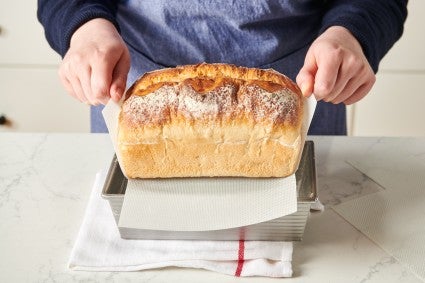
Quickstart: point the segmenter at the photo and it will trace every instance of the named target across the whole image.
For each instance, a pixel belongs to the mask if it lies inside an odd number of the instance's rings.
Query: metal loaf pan
[[[296,171],[297,197],[297,210],[295,213],[279,218],[256,224],[247,226],[229,229],[209,231],[166,231],[152,230],[134,229],[118,227],[121,237],[127,239],[150,239],[163,240],[167,239],[182,240],[240,240],[242,237],[247,240],[288,241],[298,241],[302,239],[306,224],[310,211],[311,204],[315,202],[317,198],[315,158],[314,151],[314,143],[311,141],[306,141],[304,147],[298,170]],[[108,172],[102,193],[102,197],[109,201],[115,220],[118,225],[120,215],[127,183],[127,179],[122,172],[115,155]]]

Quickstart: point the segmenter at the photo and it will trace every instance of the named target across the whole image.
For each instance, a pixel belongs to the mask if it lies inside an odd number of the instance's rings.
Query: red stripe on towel
[[[241,274],[243,268],[244,260],[244,253],[245,247],[244,242],[246,241],[242,239],[240,240],[239,241],[238,259],[238,264],[235,272],[235,276],[239,277]]]

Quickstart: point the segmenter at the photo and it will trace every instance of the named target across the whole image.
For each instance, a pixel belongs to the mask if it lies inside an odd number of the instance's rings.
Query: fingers
[[[62,83],[69,94],[82,102],[93,105],[106,104],[112,96],[117,102],[122,95],[126,84],[126,79],[130,64],[129,55],[122,55],[120,60],[113,57],[120,57],[115,54],[106,58],[106,54],[97,51],[97,55],[91,54],[90,59],[84,58],[80,58],[80,55],[70,54],[69,58],[65,57],[60,69],[59,73]]]
[[[111,97],[117,100],[121,97],[126,85],[126,79],[130,64],[129,52],[124,42],[113,24],[106,20],[100,18],[89,21],[77,29],[72,36],[69,50],[66,54],[59,70],[59,75],[63,85],[69,94],[82,102],[93,105],[106,104]]]
[[[350,79],[346,84],[343,89],[339,92],[338,93],[337,91],[335,96],[330,98],[327,102],[331,102],[334,104],[338,104],[344,101],[350,97],[359,87],[360,82],[359,81],[354,79]]]
[[[313,42],[307,53],[305,62],[297,77],[297,82],[305,95],[304,89],[309,93],[313,92],[317,100],[322,100],[336,104],[341,103],[351,104],[363,98],[371,89],[375,81],[375,75],[365,56],[359,43],[349,31],[342,27],[331,27]]]
[[[92,96],[91,85],[90,87],[91,82],[90,81],[91,68],[88,64],[88,66],[81,66],[78,70],[78,76],[75,76],[74,80],[76,81],[76,87],[79,88],[80,92],[81,92],[82,102],[87,103],[91,103],[89,104],[96,105],[96,101],[93,101]]]
[[[70,79],[73,89],[76,94],[79,101],[83,103],[89,104],[90,102],[86,96],[85,95],[80,81],[78,77],[71,77]]]
[[[62,67],[60,67],[58,72],[60,80],[68,94],[79,100],[79,98],[73,89],[72,85],[67,78],[62,69]]]
[[[130,66],[130,58],[128,53],[124,52],[114,69],[112,77],[112,81],[110,89],[111,98],[115,101],[118,102],[121,98],[123,95],[125,88],[126,84],[127,76]]]
[[[336,104],[341,102],[345,99],[340,97],[346,97],[354,92],[359,86],[365,82],[366,74],[363,69],[365,68],[365,64],[368,64],[367,61],[363,62],[360,58],[355,58],[355,56],[349,53],[341,55],[341,64],[338,71],[337,80],[333,89],[327,96],[325,99],[326,102],[331,102]]]
[[[345,86],[335,97],[330,100],[331,103],[338,104],[344,102],[349,99],[354,95],[359,95],[359,93],[365,94],[360,98],[363,98],[370,90],[376,80],[375,75],[371,76],[369,72],[362,71],[364,72],[359,72],[358,76],[353,76],[348,82]],[[365,93],[361,92],[364,88],[368,91]]]
[[[78,77],[72,75],[73,73],[69,71],[69,66],[68,64],[65,60],[61,65],[60,69],[59,70],[59,76],[63,85],[68,93],[69,94],[81,102],[86,103],[88,103],[88,101],[84,94],[84,92],[82,89],[81,84],[78,78]]]
[[[371,80],[359,87],[350,97],[343,101],[345,103],[343,104],[349,105],[357,102],[364,98],[369,92],[373,86],[375,82],[376,79],[372,79],[374,80]]]
[[[106,104],[110,96],[109,91],[109,87],[112,81],[112,74],[115,64],[115,60],[110,61],[106,59],[104,54],[98,54],[93,60],[92,65],[91,84],[91,88],[93,96],[93,100],[99,103]]]
[[[317,71],[317,66],[316,61],[314,55],[311,54],[311,52],[307,52],[306,58],[304,64],[296,78],[297,83],[305,97],[309,97],[313,93],[314,85],[315,75]]]
[[[314,90],[317,100],[323,99],[324,101],[333,103],[334,104],[338,104],[347,101],[353,101],[349,98],[354,95],[359,98],[361,93],[361,99],[366,95],[373,85],[375,81],[375,76],[372,70],[364,66],[359,66],[359,63],[355,63],[343,61],[339,67],[337,75],[329,73],[331,77],[332,75],[336,78],[334,86],[326,89],[316,89],[319,80],[316,75],[316,82]],[[319,66],[318,73],[319,74],[321,68]],[[367,89],[367,92],[362,91]],[[358,98],[355,102],[359,100]]]
[[[338,48],[330,52],[326,58],[319,53],[318,60],[318,70],[316,74],[314,88],[314,92],[315,96],[318,101],[331,97],[335,91],[335,84],[339,85],[344,82],[345,78],[337,80],[341,65],[343,58],[342,52]]]

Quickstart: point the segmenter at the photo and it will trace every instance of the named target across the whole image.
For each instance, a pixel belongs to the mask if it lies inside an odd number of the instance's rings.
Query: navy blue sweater
[[[322,32],[331,26],[337,25],[346,27],[351,31],[361,44],[368,59],[373,69],[377,71],[379,62],[386,53],[399,38],[403,31],[403,24],[407,15],[407,0],[368,0],[304,1],[298,0],[296,1],[283,1],[289,8],[279,14],[278,8],[272,7],[268,12],[271,16],[267,19],[255,19],[245,24],[247,28],[258,28],[258,24],[270,29],[279,29],[279,35],[291,34],[289,41],[305,40],[309,43]],[[117,19],[117,12],[120,5],[125,6],[129,1],[93,0],[38,0],[38,18],[44,27],[47,40],[53,49],[63,56],[67,52],[73,32],[80,26],[91,19],[100,17],[110,20],[120,30],[120,23]],[[148,2],[146,6],[150,9],[149,5],[154,6],[162,5],[167,6],[174,2],[186,9],[181,1],[140,1],[139,6],[144,2]],[[302,33],[303,38],[296,36],[303,27],[314,24],[317,29],[311,29],[313,38]],[[199,1],[211,6],[216,2],[233,2],[231,1]],[[314,12],[299,14],[301,5],[304,10],[310,9]],[[288,18],[277,27],[278,21],[284,16]],[[188,1],[189,9],[198,1]],[[202,58],[198,61],[216,61],[209,58]],[[169,14],[167,19],[163,22],[173,23]],[[144,54],[150,54],[149,50],[140,50]],[[151,11],[144,10],[147,15],[152,15]],[[246,5],[251,1],[241,1]],[[169,66],[173,65],[168,62],[163,64]],[[279,54],[274,57],[283,56],[287,54]],[[132,24],[137,24],[133,17]],[[224,60],[220,61],[233,61],[230,59]],[[217,9],[212,6],[210,10]],[[191,62],[177,62],[181,63],[193,63]],[[222,7],[225,3],[219,3]],[[140,22],[146,26],[146,22]],[[148,30],[138,26],[142,30]],[[152,61],[158,61],[155,57]],[[146,44],[145,48],[151,47]]]
[[[166,67],[204,62],[222,62],[251,67],[272,68],[294,79],[302,66],[308,48],[315,39],[330,26],[338,25],[348,28],[359,41],[374,71],[378,70],[379,62],[403,32],[403,24],[407,15],[407,0],[258,0],[254,1],[238,0],[125,0],[119,1],[103,0],[38,0],[38,18],[45,28],[47,40],[58,53],[64,56],[69,47],[71,36],[78,27],[94,18],[104,18],[110,20],[120,32],[129,49],[131,60],[131,66],[126,85],[130,85],[144,72]],[[335,105],[319,101],[317,108],[308,134],[346,134],[345,105]],[[106,131],[100,111],[101,107],[92,108],[92,131],[99,132]]]

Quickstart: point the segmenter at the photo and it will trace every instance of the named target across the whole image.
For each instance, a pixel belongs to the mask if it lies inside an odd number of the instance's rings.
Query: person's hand
[[[71,39],[70,47],[63,60],[59,70],[59,76],[65,88],[69,94],[84,103],[93,105],[106,104],[111,97],[115,102],[121,98],[126,86],[126,80],[130,65],[130,61],[129,52],[124,42],[113,24],[105,19],[97,18],[86,23],[76,30]]]
[[[306,55],[304,65],[301,69],[296,79],[297,83],[305,96],[309,97],[313,93],[318,101],[322,100],[336,104],[343,102],[348,105],[356,102],[363,98],[369,92],[376,80],[375,75],[364,54],[361,46],[354,36],[345,27],[335,26],[329,28],[313,42]]]

